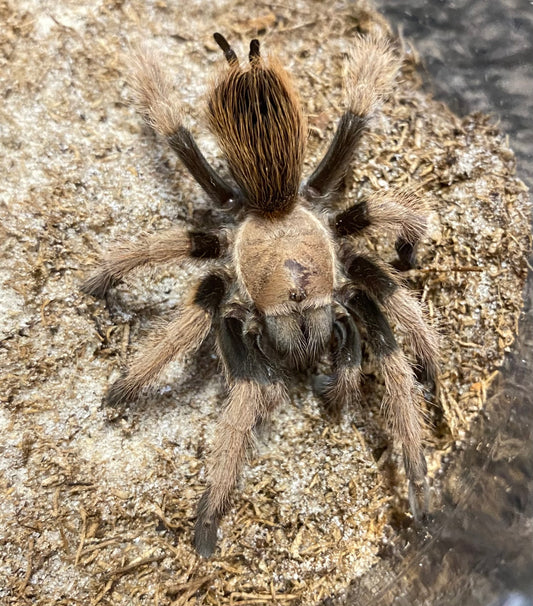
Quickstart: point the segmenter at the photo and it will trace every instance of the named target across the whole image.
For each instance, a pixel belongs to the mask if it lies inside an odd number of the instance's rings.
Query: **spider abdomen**
[[[233,177],[244,195],[245,205],[265,213],[277,214],[289,211],[296,203],[300,184],[306,136],[306,122],[297,96],[285,71],[279,63],[273,60],[266,64],[259,55],[257,47],[257,54],[252,55],[250,65],[243,69],[236,62],[232,62],[229,68],[219,79],[210,94],[208,105],[208,119],[210,127],[218,139]]]

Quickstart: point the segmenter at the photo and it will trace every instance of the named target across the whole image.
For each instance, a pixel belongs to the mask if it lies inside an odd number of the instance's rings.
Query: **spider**
[[[338,195],[355,150],[371,118],[393,86],[401,61],[386,39],[371,36],[354,40],[345,71],[346,108],[324,157],[305,182],[301,182],[306,139],[306,123],[299,100],[283,67],[276,58],[263,59],[258,39],[250,42],[249,62],[242,66],[228,41],[219,33],[213,35],[228,63],[210,89],[207,106],[208,125],[221,146],[232,180],[223,179],[207,162],[184,123],[184,113],[171,84],[154,55],[142,47],[135,56],[132,86],[137,107],[146,122],[165,138],[215,206],[233,216],[233,224],[202,230],[177,228],[113,248],[82,286],[84,292],[100,297],[135,268],[167,261],[200,260],[211,267],[197,283],[177,315],[147,342],[129,368],[107,391],[106,402],[113,407],[135,400],[143,388],[154,384],[166,364],[198,349],[212,329],[216,334],[216,345],[228,385],[227,400],[215,433],[207,469],[207,486],[198,504],[193,544],[200,555],[210,557],[216,546],[218,527],[258,426],[288,397],[287,379],[297,371],[315,369],[318,361],[328,361],[331,374],[314,374],[313,388],[328,409],[337,410],[360,399],[362,351],[370,351],[384,379],[383,411],[395,439],[401,444],[413,516],[418,519],[428,508],[427,470],[422,445],[424,422],[420,406],[420,388],[408,359],[396,340],[389,322],[394,322],[414,356],[430,372],[435,372],[438,353],[437,338],[416,298],[404,286],[396,269],[411,268],[415,262],[416,248],[426,229],[426,208],[414,193],[381,191],[338,212],[331,201]],[[387,230],[396,238],[397,268],[364,252],[356,241],[361,235]]]

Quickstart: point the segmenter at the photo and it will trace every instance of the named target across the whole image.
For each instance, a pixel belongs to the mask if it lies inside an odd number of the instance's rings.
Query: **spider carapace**
[[[409,500],[415,518],[427,507],[428,493],[422,441],[424,428],[419,389],[408,355],[434,373],[438,354],[436,332],[428,325],[419,302],[403,285],[398,272],[390,264],[362,250],[360,237],[372,232],[390,232],[396,238],[397,268],[409,268],[415,261],[416,247],[426,228],[426,208],[414,192],[381,190],[341,210],[333,210],[356,147],[370,120],[391,89],[402,62],[389,41],[372,36],[355,38],[348,56],[345,73],[346,108],[327,151],[313,173],[302,183],[307,124],[298,98],[282,65],[275,59],[264,60],[257,39],[250,43],[249,61],[243,66],[223,35],[214,35],[229,64],[212,86],[207,99],[207,121],[222,150],[232,179],[221,178],[202,155],[185,123],[184,113],[173,87],[153,54],[142,48],[135,57],[132,84],[137,108],[148,124],[163,135],[216,207],[232,211],[234,220],[212,229],[187,229],[180,227],[113,248],[81,288],[98,297],[135,268],[161,262],[194,260],[208,268],[174,318],[149,339],[126,373],[109,388],[106,399],[111,406],[134,400],[143,388],[154,384],[166,364],[198,349],[211,330],[215,333],[218,354],[224,368],[229,390],[209,456],[206,491],[199,500],[194,542],[199,553],[208,557],[215,549],[219,525],[258,425],[288,398],[287,379],[298,369],[314,370],[318,362],[330,365],[330,374],[314,374],[314,391],[327,407],[337,411],[360,400],[362,339],[382,375],[385,388],[382,408],[395,439],[401,444],[409,489]],[[406,351],[398,345],[390,324],[402,333]]]

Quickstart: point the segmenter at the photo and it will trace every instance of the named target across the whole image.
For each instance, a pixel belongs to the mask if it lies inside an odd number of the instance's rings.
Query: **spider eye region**
[[[267,314],[279,314],[327,305],[331,303],[334,284],[334,264],[333,249],[328,232],[316,217],[298,206],[294,211],[283,217],[274,220],[256,216],[249,217],[244,223],[237,237],[235,249],[237,270],[242,288],[250,297],[258,309]]]
[[[292,301],[301,302],[307,298],[307,289],[312,279],[312,269],[303,265],[295,259],[286,259],[283,264],[284,268],[288,271],[289,279],[295,287],[289,290],[289,299]]]

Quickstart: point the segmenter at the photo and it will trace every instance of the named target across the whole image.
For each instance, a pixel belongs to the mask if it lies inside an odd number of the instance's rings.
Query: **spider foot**
[[[417,255],[418,243],[414,244],[400,238],[396,243],[395,247],[398,255],[397,259],[390,264],[394,267],[393,268],[401,272],[408,271],[417,267],[417,261],[416,259]]]
[[[102,405],[107,421],[114,422],[124,417],[125,417],[127,409],[126,405],[127,401],[124,397],[122,391],[119,396],[117,384],[121,380],[119,379],[109,387],[102,400]]]
[[[408,498],[411,512],[416,523],[424,520],[429,511],[430,503],[430,493],[427,478],[423,478],[422,480],[409,480],[408,493]]]
[[[332,376],[323,374],[316,375],[312,375],[311,382],[312,389],[315,396],[322,404],[326,415],[334,421],[339,422],[341,417],[342,402],[337,399],[332,399],[331,394]]]
[[[221,516],[216,514],[209,514],[208,507],[211,490],[207,489],[202,496],[198,504],[198,510],[194,534],[194,545],[197,552],[204,558],[209,558],[213,553],[215,549],[217,540],[217,533]]]
[[[132,399],[132,394],[128,388],[128,383],[124,377],[123,377],[116,380],[108,389],[104,398],[104,404],[109,407],[118,411],[124,409],[126,403],[130,402]]]
[[[313,392],[317,398],[324,402],[326,393],[331,381],[331,377],[327,375],[321,374],[312,375],[311,382]]]
[[[118,281],[106,272],[104,271],[94,273],[81,284],[80,289],[83,293],[87,294],[99,299],[104,299],[111,287],[115,286]]]

